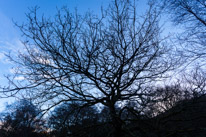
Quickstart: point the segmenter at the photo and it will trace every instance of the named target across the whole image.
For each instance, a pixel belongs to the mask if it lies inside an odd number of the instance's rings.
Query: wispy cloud
[[[12,74],[11,68],[15,66],[14,65],[6,55],[10,54],[15,57],[18,53],[18,51],[24,51],[24,47],[21,41],[20,40],[21,37],[19,33],[18,28],[15,28],[11,18],[8,17],[0,11],[0,27],[1,25],[0,32],[0,71],[0,86],[7,86],[8,82],[5,77],[6,74],[6,76]],[[23,80],[23,77],[17,77],[16,80]],[[3,101],[0,101],[0,107],[2,103],[1,102]]]
[[[19,51],[17,50],[22,50],[23,46],[23,45],[20,40],[21,37],[19,31],[17,27],[16,28],[13,22],[12,23],[12,18],[7,16],[2,12],[0,10],[0,27],[1,25],[0,34],[0,63],[9,63],[5,55],[6,53],[7,55],[10,51],[11,54],[15,54]]]

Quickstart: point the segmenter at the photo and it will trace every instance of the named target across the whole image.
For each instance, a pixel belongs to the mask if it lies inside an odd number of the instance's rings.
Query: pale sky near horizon
[[[80,14],[82,14],[89,10],[93,11],[93,12],[98,14],[101,10],[101,6],[106,7],[108,7],[107,6],[111,0],[0,0],[0,71],[0,86],[2,86],[7,85],[7,81],[3,75],[12,74],[12,68],[13,64],[8,60],[8,58],[4,55],[9,53],[14,54],[16,53],[23,48],[23,46],[21,42],[22,37],[20,32],[17,27],[16,28],[12,20],[21,24],[21,23],[25,22],[26,18],[25,13],[28,13],[29,9],[30,8],[36,6],[40,7],[39,12],[41,16],[43,12],[45,16],[50,16],[55,15],[56,11],[57,8],[61,8],[62,6],[66,6],[73,11],[76,7]],[[0,98],[0,111],[4,110],[5,105],[5,101],[6,102],[10,103],[14,101],[14,99],[4,99]],[[138,8],[141,10],[145,10],[145,6],[146,0],[139,0],[139,4]]]

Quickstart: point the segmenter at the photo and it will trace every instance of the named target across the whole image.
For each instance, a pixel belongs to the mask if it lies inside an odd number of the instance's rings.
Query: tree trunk
[[[122,127],[122,123],[120,119],[116,118],[114,120],[113,118],[112,124],[113,122],[114,130],[114,134],[113,132],[114,136],[115,137],[124,137],[124,135]]]
[[[123,123],[122,123],[121,119],[116,113],[115,107],[111,107],[110,110],[112,120],[112,124],[114,129],[113,130],[113,137],[124,137],[124,133],[122,127]]]

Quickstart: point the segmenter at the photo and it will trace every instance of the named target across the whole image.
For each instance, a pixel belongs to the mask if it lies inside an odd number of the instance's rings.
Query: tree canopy
[[[200,102],[205,100],[205,73],[199,73],[199,69],[189,77],[184,77],[183,84],[177,84],[166,86],[156,86],[157,82],[164,80],[176,66],[179,60],[171,52],[171,44],[166,41],[166,38],[162,38],[162,29],[159,24],[162,11],[167,11],[171,16],[172,21],[178,25],[184,26],[185,31],[178,38],[179,47],[183,47],[182,53],[193,60],[205,57],[205,10],[206,5],[204,0],[168,0],[160,1],[165,5],[158,5],[163,9],[157,8],[153,0],[147,4],[147,9],[144,15],[138,15],[136,0],[113,0],[107,9],[102,9],[100,17],[90,11],[81,16],[77,11],[71,12],[64,7],[57,11],[55,16],[48,18],[44,16],[39,16],[37,7],[32,9],[26,14],[27,22],[22,24],[16,24],[23,34],[25,51],[19,52],[18,57],[9,55],[10,59],[17,64],[17,69],[11,77],[7,77],[9,82],[8,87],[1,88],[1,92],[5,95],[10,96],[23,95],[23,99],[29,99],[41,107],[45,113],[54,108],[48,121],[48,135],[61,136],[70,136],[74,137],[87,136],[93,137],[98,136],[118,137],[145,136],[179,136],[183,135],[177,128],[173,128],[174,125],[173,120],[182,119],[178,127],[186,133],[189,129],[193,129],[192,133],[199,131],[204,132],[205,125],[201,124],[197,130],[191,127],[192,123],[199,124],[193,120],[201,119],[202,115],[197,115],[188,112],[197,108],[197,112],[206,112],[199,107],[205,105]],[[28,128],[31,133],[40,133],[41,131],[35,132],[41,125],[41,121],[38,117],[39,111],[30,101],[20,103],[20,106],[11,113],[5,113],[4,122],[3,126],[7,126],[6,130],[10,129],[17,131],[23,127]],[[21,81],[15,77],[20,77],[25,78]],[[191,122],[186,122],[189,118],[188,117],[192,118]],[[182,126],[185,122],[187,126]],[[165,130],[161,127],[166,126]],[[197,105],[193,104],[194,101]]]
[[[27,51],[19,54],[18,59],[13,59],[19,66],[19,71],[17,71],[15,76],[22,76],[26,81],[19,84],[15,80],[9,79],[10,83],[9,87],[4,89],[4,93],[8,92],[10,94],[24,91],[34,100],[39,103],[46,103],[50,105],[48,109],[63,102],[76,101],[84,102],[83,105],[90,105],[101,104],[109,108],[114,128],[114,136],[123,136],[127,131],[123,131],[122,127],[125,122],[120,116],[122,112],[116,109],[115,105],[124,105],[120,108],[125,111],[124,102],[135,102],[138,106],[135,111],[139,113],[143,113],[144,107],[148,101],[147,96],[150,94],[144,88],[145,85],[163,77],[165,72],[171,69],[174,65],[169,57],[166,56],[168,48],[164,43],[164,39],[160,38],[161,30],[159,26],[159,12],[150,4],[147,11],[143,17],[137,14],[135,2],[116,0],[111,3],[107,10],[102,11],[102,16],[99,17],[89,12],[84,15],[69,12],[66,8],[61,9],[51,20],[44,17],[38,18],[36,7],[27,14],[28,23],[18,26],[27,40],[24,44]]]

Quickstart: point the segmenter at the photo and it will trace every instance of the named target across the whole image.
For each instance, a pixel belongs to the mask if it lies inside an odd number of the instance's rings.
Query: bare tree
[[[196,67],[195,69],[185,73],[181,75],[181,79],[179,79],[173,84],[167,85],[163,87],[157,87],[149,88],[153,91],[149,91],[154,94],[150,97],[152,98],[151,107],[149,110],[151,111],[152,116],[155,116],[170,109],[174,107],[180,102],[187,100],[196,99],[194,98],[199,98],[206,95],[206,77],[204,70],[197,66]]]
[[[202,69],[198,66],[196,66],[196,68],[188,73],[184,74],[183,77],[183,83],[187,83],[184,85],[183,85],[185,89],[187,89],[190,93],[193,98],[202,97],[200,96],[205,96],[206,92],[206,77],[204,69]]]
[[[183,75],[182,79],[178,81],[178,83],[173,86],[167,86],[163,88],[158,88],[154,91],[155,95],[153,97],[153,101],[151,104],[150,113],[154,121],[150,121],[152,127],[154,127],[157,132],[154,134],[158,134],[161,136],[204,136],[205,132],[204,128],[205,126],[205,116],[206,108],[205,110],[206,98],[205,93],[206,89],[206,85],[205,72],[197,66],[197,68]]]
[[[149,91],[153,93],[153,96],[151,96],[151,101],[149,106],[148,104],[149,109],[148,110],[148,114],[146,114],[150,117],[154,117],[158,115],[167,111],[173,107],[179,102],[183,100],[185,100],[191,96],[189,96],[190,94],[187,90],[182,88],[180,82],[179,84],[178,82],[173,85],[172,84],[168,86],[167,85],[163,87],[154,87],[150,89],[153,91]]]
[[[110,116],[112,120],[111,122],[114,128],[113,136],[120,137],[127,133],[126,128],[123,128],[125,121],[121,119],[119,108],[126,109],[123,102],[130,101],[135,101],[138,105],[133,109],[141,115],[142,106],[146,104],[144,100],[149,95],[148,90],[143,90],[144,85],[154,81],[163,77],[165,73],[173,67],[169,59],[166,54],[167,50],[164,40],[160,38],[161,29],[158,24],[159,18],[159,13],[155,10],[151,4],[144,16],[138,16],[136,9],[135,0],[131,2],[127,0],[114,0],[107,10],[103,11],[101,17],[88,13],[83,17],[76,13],[71,13],[65,8],[58,11],[57,15],[53,18],[38,17],[36,9],[32,10],[27,16],[28,23],[19,26],[26,39],[24,43],[26,51],[19,54],[18,59],[13,59],[19,66],[15,76],[20,76],[25,78],[21,83],[14,78],[7,77],[10,83],[8,87],[3,88],[3,92],[10,95],[23,93],[23,95],[31,98],[39,104],[43,104],[49,109],[63,102],[78,101],[85,103],[82,107],[87,105],[91,106],[99,103],[109,108]],[[123,105],[116,110],[117,105]]]
[[[206,62],[201,62],[206,56],[206,49],[205,51],[206,43],[206,4],[205,0],[164,0],[163,3],[165,4],[163,4],[166,10],[171,16],[172,20],[175,24],[183,27],[183,32],[180,34],[179,39],[180,44],[182,44],[184,48],[183,51],[184,55],[188,57],[193,61],[199,59],[201,63],[205,63]]]

